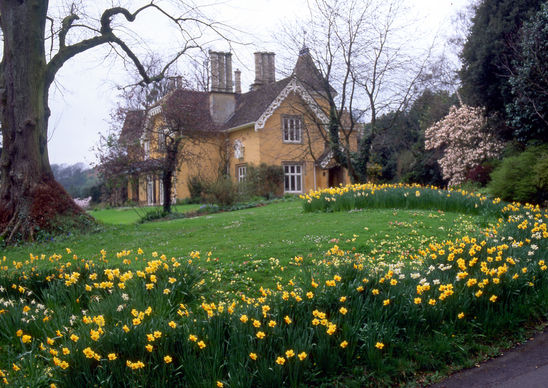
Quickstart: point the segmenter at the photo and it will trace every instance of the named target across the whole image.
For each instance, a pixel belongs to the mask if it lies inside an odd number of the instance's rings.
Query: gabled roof
[[[288,84],[291,79],[292,78],[288,77],[279,81],[265,85],[258,89],[240,95],[236,95],[236,106],[235,111],[231,118],[223,125],[223,129],[228,129],[237,127],[249,123],[257,121],[263,113]]]
[[[327,118],[310,93],[321,93],[325,88],[325,80],[315,65],[308,49],[304,47],[300,52],[292,74],[290,76],[276,82],[264,85],[257,89],[241,94],[235,94],[235,110],[225,123],[214,127],[210,112],[210,92],[204,92],[181,89],[176,89],[167,95],[148,111],[147,120],[161,112],[162,106],[171,98],[176,98],[192,105],[203,119],[202,124],[209,129],[222,130],[228,130],[250,124],[255,124],[255,130],[263,128],[265,122],[290,92],[297,92],[321,121]],[[126,118],[129,127],[133,127],[132,123],[137,121],[137,113],[129,112]],[[141,111],[141,124],[139,133],[133,133],[139,138],[142,134],[143,121],[145,118]],[[124,129],[121,135],[124,136]]]
[[[316,93],[325,94],[325,80],[315,65],[308,49],[304,46],[299,53],[299,57],[293,70],[292,75],[274,83],[264,85],[258,89],[237,96],[235,112],[229,120],[223,125],[223,129],[230,129],[255,122],[260,121],[259,125],[255,125],[255,129],[262,128],[265,114],[269,117],[267,110],[277,103],[274,102],[282,93],[286,94],[288,86],[293,92],[300,88],[301,96],[318,116],[322,115],[315,102],[309,93]]]
[[[294,68],[293,74],[309,92],[319,93],[325,95],[326,81],[316,66],[308,48],[305,46],[300,50],[298,59]],[[332,94],[335,90],[329,86]]]

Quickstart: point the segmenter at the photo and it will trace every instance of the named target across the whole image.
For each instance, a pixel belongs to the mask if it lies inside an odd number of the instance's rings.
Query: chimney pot
[[[275,53],[271,52],[254,52],[255,58],[255,81],[252,85],[252,90],[255,90],[259,88],[264,85],[275,82]]]
[[[233,93],[231,53],[210,51],[211,73],[211,92],[224,92]]]
[[[241,71],[238,69],[236,69],[235,73],[234,71],[235,87],[235,93],[240,94],[241,94]]]
[[[219,67],[218,54],[217,52],[209,51],[210,60],[211,76],[211,91],[218,91],[219,89]]]

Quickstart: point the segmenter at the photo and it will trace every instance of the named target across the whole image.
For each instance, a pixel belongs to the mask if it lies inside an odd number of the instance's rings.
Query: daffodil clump
[[[2,259],[0,281],[0,380],[12,386],[67,386],[78,384],[85,386],[228,386],[249,387],[318,385],[342,375],[351,376],[361,385],[396,384],[410,374],[441,369],[447,364],[468,358],[480,339],[500,337],[526,320],[546,313],[548,306],[548,246],[547,213],[535,207],[501,203],[498,217],[479,233],[439,242],[429,241],[416,251],[400,252],[389,259],[378,250],[365,253],[355,249],[344,249],[336,242],[320,257],[295,255],[289,263],[300,270],[290,279],[280,279],[272,290],[258,285],[236,293],[220,294],[209,288],[217,274],[202,271],[200,263],[211,255],[193,251],[186,257],[171,257],[154,252],[126,250],[113,254],[102,251],[98,260],[81,259],[71,250],[49,257],[33,255],[25,260]],[[413,187],[410,192],[417,198],[426,196],[424,189]],[[120,266],[108,266],[110,256],[123,261]],[[272,275],[281,269],[272,258]],[[137,270],[131,262],[143,263]]]
[[[415,184],[379,184],[368,183],[335,187],[313,191],[300,196],[303,201],[304,212],[319,211],[352,211],[357,209],[372,208],[430,209],[436,209],[444,211],[452,211],[467,214],[478,214],[492,216],[499,213],[504,206],[499,198],[492,200],[483,195],[456,189],[443,190],[433,186],[426,187]]]

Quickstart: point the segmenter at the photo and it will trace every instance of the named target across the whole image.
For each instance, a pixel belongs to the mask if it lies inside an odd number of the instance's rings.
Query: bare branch
[[[62,22],[62,26],[60,31],[59,32],[59,45],[60,49],[62,49],[66,47],[66,36],[68,33],[74,22],[74,21],[79,20],[79,16],[73,13],[71,13],[71,14],[65,17]]]

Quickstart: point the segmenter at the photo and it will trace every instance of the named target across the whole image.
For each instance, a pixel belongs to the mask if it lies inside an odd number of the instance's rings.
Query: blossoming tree
[[[444,149],[443,156],[438,160],[444,179],[448,180],[449,186],[454,186],[464,182],[468,171],[477,166],[487,159],[497,157],[503,147],[503,143],[485,130],[486,124],[486,119],[483,108],[464,105],[460,107],[451,106],[449,114],[426,130],[425,135],[425,149]]]

